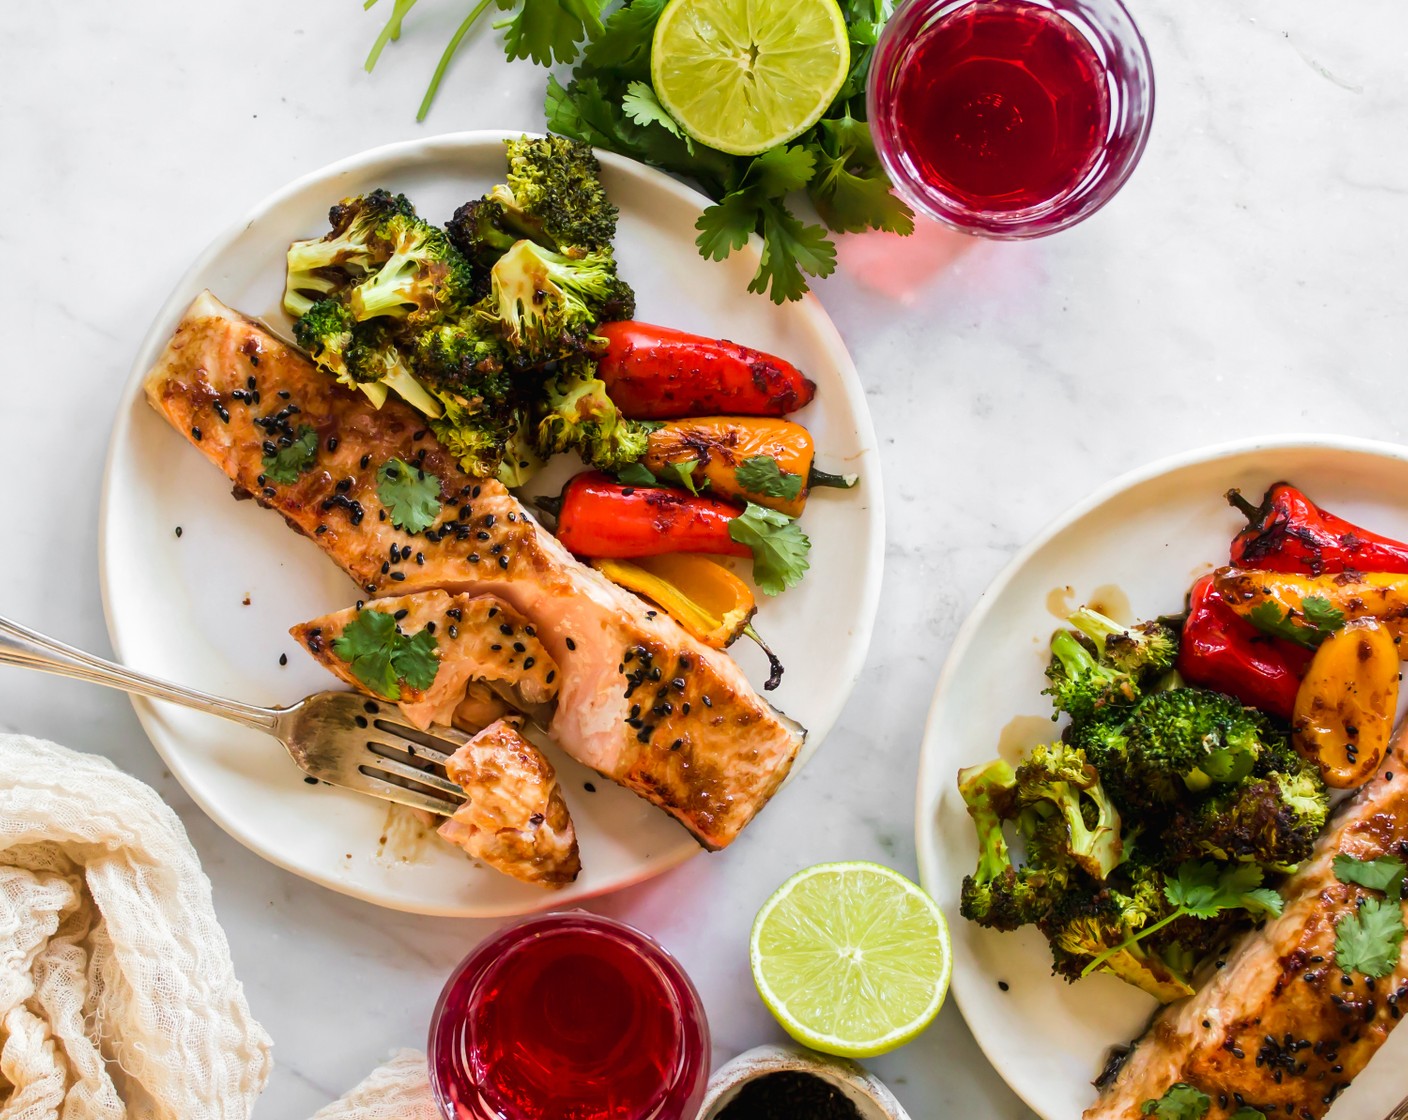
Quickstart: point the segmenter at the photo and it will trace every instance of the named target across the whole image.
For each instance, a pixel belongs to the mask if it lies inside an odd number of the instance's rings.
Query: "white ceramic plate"
[[[289,322],[279,309],[287,243],[325,231],[328,206],[340,198],[381,186],[406,193],[425,217],[443,222],[461,202],[483,193],[504,175],[503,132],[443,136],[377,149],[304,177],[262,203],[201,255],[157,317],[139,350],[112,436],[101,511],[101,578],[110,636],[122,661],[202,689],[257,703],[287,703],[335,683],[286,636],[290,625],[354,602],[354,587],[314,545],[289,531],[276,515],[230,497],[230,484],[144,403],[139,384],[189,302],[202,288],[286,334]],[[855,492],[823,491],[809,503],[802,525],[813,540],[812,569],[798,588],[762,604],[756,624],[788,666],[784,682],[769,698],[811,730],[805,753],[815,750],[835,721],[863,664],[878,599],[884,537],[879,459],[863,393],[842,341],[816,299],[779,307],[744,290],[757,262],[755,246],[722,264],[705,261],[696,252],[694,222],[707,200],[659,172],[603,153],[604,182],[621,215],[617,244],[621,272],[638,291],[639,318],[713,336],[725,336],[790,358],[818,383],[817,399],[797,417],[815,433],[821,465],[863,475]],[[442,915],[493,916],[524,912],[623,887],[674,866],[700,850],[682,828],[634,796],[552,752],[580,838],[584,872],[572,888],[552,894],[483,869],[434,838],[384,837],[388,808],[378,801],[326,787],[309,787],[273,739],[172,706],[138,701],[137,712],[154,745],[196,802],[229,833],[267,859],[317,882],[389,907]],[[767,677],[763,658],[745,640],[734,652],[757,685]],[[555,464],[558,484],[571,470]]]
[[[1186,590],[1197,576],[1226,561],[1230,539],[1245,522],[1221,497],[1234,486],[1256,502],[1270,483],[1288,478],[1337,514],[1400,539],[1408,535],[1408,447],[1335,437],[1282,437],[1206,449],[1165,460],[1121,478],[1064,514],[1018,554],[982,596],[957,636],[937,688],[922,747],[917,808],[917,848],[922,882],[953,920],[953,992],[977,1041],[1005,1081],[1045,1120],[1072,1120],[1096,1099],[1092,1084],[1110,1047],[1137,1038],[1157,1004],[1111,975],[1095,975],[1072,986],[1050,974],[1049,948],[1034,928],[999,934],[964,921],[957,915],[961,880],[977,863],[975,833],[954,784],[957,769],[1000,754],[1009,758],[1057,733],[1043,689],[1049,637],[1066,609],[1097,600],[1139,618],[1181,610]],[[1408,1030],[1394,1034],[1380,1055],[1334,1106],[1334,1120],[1379,1120],[1403,1094],[1401,1068],[1408,1055]]]

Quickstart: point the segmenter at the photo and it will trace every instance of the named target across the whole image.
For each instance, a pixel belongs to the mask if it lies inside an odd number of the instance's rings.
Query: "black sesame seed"
[[[181,526],[176,526],[174,531],[177,538],[181,538],[183,534],[183,530]]]
[[[313,785],[318,785],[318,778],[311,776],[305,776],[304,781],[306,784]]]
[[[523,668],[525,671],[531,669],[535,663],[535,658],[531,656],[525,658],[523,664]]]
[[[339,439],[335,436],[329,436],[326,442],[327,451],[330,453],[335,452],[339,444]]]
[[[200,427],[194,426],[190,430],[193,438],[197,441],[201,441],[203,437]]]
[[[398,582],[403,581],[407,578],[404,572],[391,572],[390,578]]]
[[[672,751],[677,751],[681,749],[684,743],[683,738],[676,738],[671,745],[669,749]]]
[[[589,782],[584,782],[583,787],[586,792],[593,793],[597,790],[592,782],[588,781]]]
[[[1000,990],[1004,992],[1009,991],[1010,987],[1009,983],[1004,980],[1000,980],[997,982]]]
[[[448,636],[453,640],[458,637],[458,629],[454,624],[450,624],[448,628]]]
[[[570,651],[574,651],[576,648],[575,640],[571,637],[566,637],[565,642],[566,648]]]
[[[508,557],[503,555],[498,557],[498,563],[501,569],[507,570],[509,564]]]

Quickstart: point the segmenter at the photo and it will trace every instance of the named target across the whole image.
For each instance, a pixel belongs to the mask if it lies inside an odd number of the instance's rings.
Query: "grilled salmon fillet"
[[[1366,1065],[1398,1023],[1401,1002],[1408,1008],[1408,940],[1393,973],[1374,981],[1357,972],[1347,974],[1335,965],[1336,921],[1354,912],[1360,898],[1383,896],[1339,881],[1331,865],[1338,854],[1364,859],[1408,855],[1408,735],[1401,727],[1378,775],[1337,809],[1311,856],[1281,890],[1286,902],[1281,916],[1246,934],[1193,995],[1161,1011],[1092,1107],[1084,1113],[1085,1120],[1136,1120],[1144,1102],[1160,1098],[1173,1083],[1188,1083],[1212,1098],[1207,1120],[1224,1120],[1245,1104],[1271,1117],[1317,1120]]]
[[[559,670],[558,707],[549,732],[568,754],[670,813],[711,850],[727,846],[778,789],[806,733],[759,697],[731,658],[696,641],[670,619],[576,560],[496,481],[469,477],[431,436],[417,413],[394,399],[378,411],[263,328],[204,293],[194,301],[145,382],[150,403],[233,481],[236,496],[253,498],[320,545],[370,599],[431,590],[497,596],[530,621]],[[437,478],[443,507],[434,524],[416,535],[396,528],[378,496],[377,471],[394,456]],[[300,440],[315,446],[313,462],[289,484],[273,478],[263,461]]]
[[[551,765],[532,744],[521,736],[511,720],[496,720],[453,754],[446,767],[449,778],[464,788],[467,803],[439,827],[439,835],[495,869],[526,882],[551,888],[563,887],[576,879],[581,867],[575,832]]]
[[[384,700],[396,700],[401,711],[414,726],[426,731],[433,723],[452,724],[472,681],[496,682],[512,694],[520,709],[533,711],[557,697],[557,665],[536,638],[534,627],[503,601],[491,596],[450,595],[440,590],[375,600],[360,610],[351,608],[292,627],[290,634],[333,674],[358,690]],[[356,674],[354,662],[338,654],[336,644],[348,625],[366,611],[387,615],[397,629],[409,638],[426,632],[435,643],[436,674],[428,688],[420,689],[398,680],[399,697],[384,696]]]

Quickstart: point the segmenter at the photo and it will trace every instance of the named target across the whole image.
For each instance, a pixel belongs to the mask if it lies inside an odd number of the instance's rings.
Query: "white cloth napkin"
[[[150,788],[119,771],[107,761],[29,737],[0,734],[0,1120],[246,1120],[269,1074],[271,1040],[253,1019],[233,971],[228,944],[213,912],[210,886],[178,818]]]
[[[430,1088],[425,1054],[408,1049],[396,1052],[388,1062],[376,1070],[342,1099],[327,1106],[314,1115],[313,1120],[442,1120]]]

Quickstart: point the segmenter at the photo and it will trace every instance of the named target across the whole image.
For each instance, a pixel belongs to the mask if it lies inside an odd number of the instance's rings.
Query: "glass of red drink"
[[[707,1021],[697,993],[679,964],[647,935],[604,917],[577,911],[539,916],[503,930],[480,945],[454,971],[443,990],[432,1019],[428,1046],[431,1083],[446,1120],[694,1120],[708,1078],[710,1043]]]
[[[1078,222],[1103,206],[1129,177],[1144,150],[1152,117],[1154,96],[1152,66],[1145,43],[1120,0],[906,0],[889,21],[876,46],[869,82],[869,118],[877,150],[895,186],[918,210],[958,230],[995,238],[1028,238],[1052,233]]]

